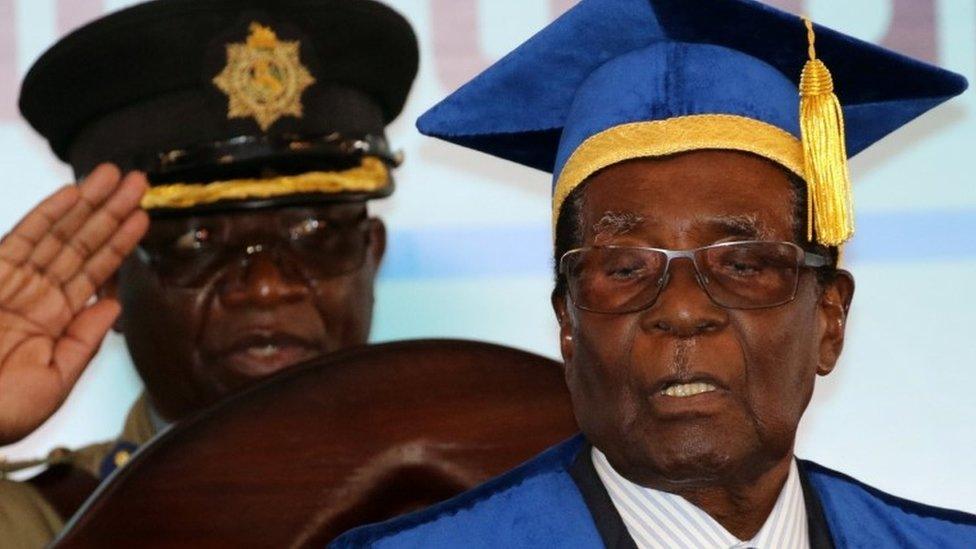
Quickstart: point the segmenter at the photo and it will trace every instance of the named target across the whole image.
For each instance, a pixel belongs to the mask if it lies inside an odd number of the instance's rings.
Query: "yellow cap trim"
[[[144,209],[177,208],[186,208],[228,200],[264,199],[289,195],[310,193],[333,194],[343,192],[376,192],[389,185],[389,170],[384,162],[374,157],[364,157],[361,165],[344,171],[330,172],[319,171],[300,174],[260,179],[241,179],[218,181],[204,184],[176,183],[151,187],[142,199],[141,205]]]
[[[570,156],[556,182],[553,198],[553,214],[552,221],[554,233],[563,202],[576,187],[597,171],[617,163],[636,158],[657,157],[696,150],[734,150],[753,153],[775,162],[801,177],[804,175],[804,155],[801,141],[788,132],[770,124],[742,116],[719,114],[706,114],[677,117],[664,120],[637,122],[616,126],[589,137]]]

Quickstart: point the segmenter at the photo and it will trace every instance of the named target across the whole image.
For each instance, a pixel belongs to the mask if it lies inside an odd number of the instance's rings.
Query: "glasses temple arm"
[[[824,267],[830,265],[830,260],[826,257],[822,255],[810,252],[804,252],[802,264],[807,267]]]

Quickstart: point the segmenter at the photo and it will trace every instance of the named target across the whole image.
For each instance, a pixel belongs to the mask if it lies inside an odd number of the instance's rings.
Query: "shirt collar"
[[[591,454],[595,470],[606,489],[625,526],[639,548],[697,547],[726,549],[752,547],[760,549],[775,548],[809,549],[809,538],[805,504],[798,469],[794,459],[791,464],[787,480],[779,495],[771,513],[753,540],[739,540],[705,512],[683,498],[674,494],[641,486],[631,482],[615,471],[604,454],[594,447]]]

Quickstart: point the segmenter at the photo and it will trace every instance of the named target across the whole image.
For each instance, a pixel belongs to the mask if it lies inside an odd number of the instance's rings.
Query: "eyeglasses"
[[[353,221],[340,222],[309,217],[269,231],[258,238],[235,238],[225,226],[219,224],[212,226],[202,225],[191,227],[175,238],[154,242],[143,241],[136,249],[136,255],[149,266],[164,284],[179,288],[193,289],[202,288],[234,265],[246,265],[255,254],[268,253],[286,274],[312,280],[343,275],[357,270],[363,265],[369,244],[368,218],[364,216]]]
[[[690,250],[670,250],[645,247],[607,246],[586,247],[570,250],[561,257],[559,272],[566,277],[570,296],[578,308],[597,313],[621,314],[639,311],[652,306],[669,279],[671,261],[680,257],[692,260],[698,282],[715,304],[729,309],[755,309],[773,307],[790,302],[795,298],[801,267],[825,267],[830,263],[826,257],[805,251],[794,243],[770,241],[740,241],[717,244]]]

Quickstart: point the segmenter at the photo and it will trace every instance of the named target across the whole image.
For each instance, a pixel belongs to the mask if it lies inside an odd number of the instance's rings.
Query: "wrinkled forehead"
[[[696,151],[663,158],[632,159],[609,166],[587,179],[582,188],[581,229],[584,235],[608,234],[615,235],[627,234],[702,231],[715,234],[763,239],[793,240],[796,224],[797,184],[787,171],[772,162],[751,154],[727,151]]]

